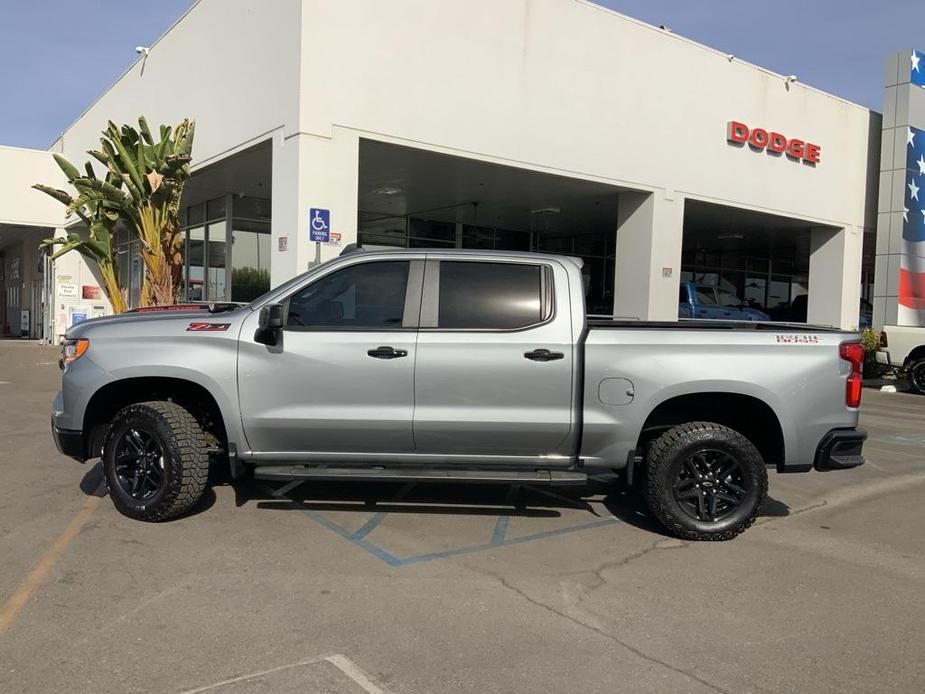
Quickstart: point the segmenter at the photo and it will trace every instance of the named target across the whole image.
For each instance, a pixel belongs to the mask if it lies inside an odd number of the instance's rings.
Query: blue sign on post
[[[309,237],[311,242],[329,242],[330,238],[330,212],[328,209],[314,208],[310,208]]]

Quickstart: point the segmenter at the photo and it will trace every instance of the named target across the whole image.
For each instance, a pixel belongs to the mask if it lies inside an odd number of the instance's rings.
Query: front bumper
[[[862,453],[863,442],[867,439],[867,431],[852,429],[836,429],[828,432],[819,443],[813,465],[816,470],[825,471],[848,469],[860,466],[865,462]]]
[[[80,462],[85,462],[87,458],[83,432],[78,430],[74,430],[62,429],[56,426],[52,420],[52,431],[54,440],[59,452],[72,458]]]

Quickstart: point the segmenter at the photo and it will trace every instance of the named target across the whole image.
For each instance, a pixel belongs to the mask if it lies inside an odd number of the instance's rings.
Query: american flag
[[[925,130],[909,126],[907,130],[905,191],[903,211],[902,242],[898,296],[899,310],[899,323],[905,325],[925,325]],[[913,51],[911,57],[910,81],[915,85],[925,88],[925,52]]]
[[[925,52],[913,50],[911,56],[911,83],[925,88]]]

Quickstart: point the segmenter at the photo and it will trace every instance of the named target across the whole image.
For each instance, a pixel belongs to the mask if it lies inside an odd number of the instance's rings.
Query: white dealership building
[[[92,269],[75,255],[50,263],[36,249],[39,241],[66,228],[62,205],[29,188],[35,181],[65,186],[50,154],[57,151],[81,166],[108,121],[134,123],[142,113],[153,125],[195,117],[194,173],[184,200],[188,299],[245,301],[340,252],[345,245],[516,249],[571,254],[585,259],[587,299],[591,312],[673,321],[678,315],[679,281],[720,285],[771,316],[857,328],[862,299],[872,299],[882,115],[717,50],[582,0],[199,0],[44,152],[0,147],[0,252],[4,300],[0,324],[9,334],[55,339],[73,322],[108,311]],[[131,296],[137,299],[140,270],[135,244],[127,237],[120,239],[120,266]]]

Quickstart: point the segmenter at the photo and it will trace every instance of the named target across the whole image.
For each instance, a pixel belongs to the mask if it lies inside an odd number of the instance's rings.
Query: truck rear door
[[[567,453],[571,443],[575,359],[566,271],[561,265],[529,259],[462,259],[458,256],[443,258],[427,254],[415,371],[415,409],[413,431],[417,453],[428,454],[502,456],[537,456]]]

